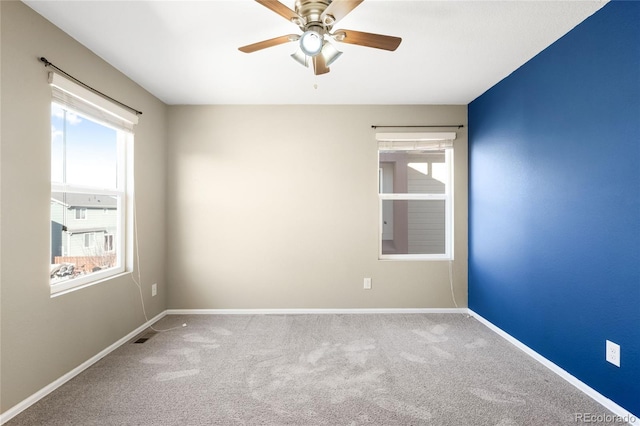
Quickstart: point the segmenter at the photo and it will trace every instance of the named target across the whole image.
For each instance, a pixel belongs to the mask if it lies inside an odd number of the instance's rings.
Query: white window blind
[[[453,148],[453,142],[456,138],[456,132],[428,132],[426,133],[377,133],[376,136],[379,151],[438,151]]]
[[[49,80],[52,90],[53,101],[76,111],[87,115],[99,121],[106,125],[114,128],[132,133],[134,127],[138,122],[138,115],[114,103],[91,91],[62,75],[54,72],[49,72]]]

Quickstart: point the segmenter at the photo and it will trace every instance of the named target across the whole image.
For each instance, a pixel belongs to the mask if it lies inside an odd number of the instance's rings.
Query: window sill
[[[74,286],[70,288],[66,288],[56,289],[54,285],[51,288],[51,293],[50,297],[52,298],[60,296],[67,294],[108,281],[130,275],[133,273],[130,271],[123,271],[121,272],[117,272],[111,275],[104,277],[85,283]]]
[[[383,261],[454,261],[453,257],[448,255],[418,255],[404,254],[406,255],[398,254],[383,254],[378,256],[378,260]]]

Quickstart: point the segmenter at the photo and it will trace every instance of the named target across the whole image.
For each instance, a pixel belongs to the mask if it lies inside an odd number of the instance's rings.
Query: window
[[[124,264],[127,173],[126,154],[133,141],[132,128],[137,121],[137,117],[58,74],[50,73],[50,81],[52,88],[51,123],[51,260],[50,281],[52,294],[58,293],[99,281],[124,271]]]
[[[104,236],[104,250],[105,252],[109,252],[113,251],[113,235],[112,235],[109,234]]]
[[[456,135],[452,132],[442,133],[378,133],[376,137],[378,141],[379,211],[380,222],[379,229],[379,259],[424,260],[449,260],[453,258],[453,141]]]
[[[94,234],[92,233],[85,233],[84,236],[84,248],[92,248],[94,245]]]

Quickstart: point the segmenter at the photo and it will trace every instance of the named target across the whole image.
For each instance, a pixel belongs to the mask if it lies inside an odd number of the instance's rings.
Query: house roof
[[[106,233],[108,232],[106,228],[104,227],[95,227],[91,228],[70,228],[66,231],[70,234],[81,234],[92,233],[101,232]]]
[[[83,194],[73,193],[51,192],[51,199],[69,208],[102,208],[115,209],[117,206],[117,201],[115,197],[105,195]]]

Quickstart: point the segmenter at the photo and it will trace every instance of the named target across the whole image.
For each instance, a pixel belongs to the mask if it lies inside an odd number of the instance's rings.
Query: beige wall
[[[165,222],[166,106],[20,2],[1,1],[1,190],[2,204],[1,227],[1,410],[5,411],[65,374],[144,323],[138,291],[128,275],[54,298],[50,297],[48,274],[49,257],[50,141],[50,108],[51,92],[47,82],[47,71],[37,58],[43,56],[73,75],[110,95],[143,111],[135,136],[135,174],[142,274],[145,296],[150,296],[150,283],[158,282],[159,296],[145,298],[150,318],[165,310]]]
[[[452,306],[447,262],[377,261],[378,240],[377,151],[372,124],[464,124],[455,143],[455,241],[454,286],[458,306],[466,306],[467,282],[467,106],[169,106],[168,205],[168,308],[439,308]],[[363,291],[363,277],[373,278],[373,290]]]

